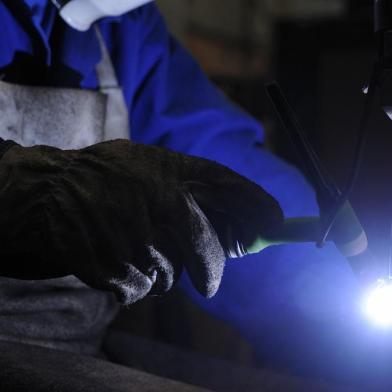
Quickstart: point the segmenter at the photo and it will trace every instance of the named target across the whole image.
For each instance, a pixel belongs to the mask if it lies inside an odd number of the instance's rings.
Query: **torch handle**
[[[316,217],[299,217],[286,219],[281,227],[276,232],[261,236],[258,236],[251,245],[246,247],[246,253],[251,254],[260,252],[269,246],[293,243],[313,242],[317,242],[321,226],[319,217],[315,216]]]
[[[312,217],[299,217],[286,219],[280,228],[276,231],[262,236],[258,236],[250,245],[246,246],[246,253],[257,253],[269,246],[274,245],[293,243],[312,242],[317,243],[323,226],[320,217],[316,216]],[[368,247],[368,243],[366,235],[356,215],[348,201],[339,212],[327,240],[334,242],[341,253],[346,257],[353,257],[365,251]]]

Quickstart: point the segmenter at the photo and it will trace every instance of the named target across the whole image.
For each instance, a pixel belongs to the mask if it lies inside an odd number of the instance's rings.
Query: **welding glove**
[[[281,210],[276,201],[258,186],[223,166],[208,160],[191,157],[152,146],[133,144],[124,139],[97,144],[81,150],[62,150],[46,146],[23,147],[16,145],[9,149],[0,161],[0,275],[21,279],[43,279],[74,275],[93,288],[113,291],[124,304],[132,303],[148,294],[162,294],[170,289],[185,266],[195,287],[207,298],[216,293],[222,277],[225,261],[232,241],[251,242],[255,236],[275,229],[282,221]]]

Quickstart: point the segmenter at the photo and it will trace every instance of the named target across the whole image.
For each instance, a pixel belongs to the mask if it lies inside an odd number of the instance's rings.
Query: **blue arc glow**
[[[392,327],[392,280],[379,279],[375,287],[371,289],[365,298],[364,303],[364,309],[365,313],[370,320],[376,324],[383,327]]]

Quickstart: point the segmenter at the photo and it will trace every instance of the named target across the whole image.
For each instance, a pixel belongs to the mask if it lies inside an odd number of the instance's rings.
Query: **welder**
[[[180,286],[197,303],[212,314],[229,322],[249,340],[261,357],[284,358],[286,365],[322,372],[324,362],[311,347],[314,341],[324,349],[330,348],[334,335],[319,336],[315,326],[347,314],[355,284],[348,265],[331,244],[320,253],[312,244],[272,248],[226,267],[221,281],[228,250],[226,231],[249,242],[257,235],[274,230],[282,221],[281,206],[286,217],[312,215],[318,211],[313,192],[299,173],[264,149],[261,125],[228,101],[207,79],[193,59],[168,32],[156,7],[151,1],[123,1],[114,6],[114,0],[3,0],[0,4],[0,138],[0,229],[1,233],[0,300],[0,339],[39,345],[98,356],[106,329],[118,310],[118,302],[130,304],[149,295],[161,295],[173,287],[183,270]]]

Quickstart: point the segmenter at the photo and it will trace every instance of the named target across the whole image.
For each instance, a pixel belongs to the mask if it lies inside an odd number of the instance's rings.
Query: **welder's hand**
[[[199,292],[208,297],[214,295],[220,283],[228,250],[233,241],[251,241],[254,236],[274,229],[282,220],[281,211],[276,201],[259,187],[225,167],[210,161],[187,156],[156,147],[134,144],[124,140],[101,143],[78,151],[65,151],[45,146],[26,148],[16,145],[5,154],[0,163],[0,274],[21,279],[38,279],[58,277],[73,274],[92,287],[114,291],[123,303],[129,304],[149,294],[163,293],[170,289],[184,266]],[[228,241],[228,232],[233,237]]]

